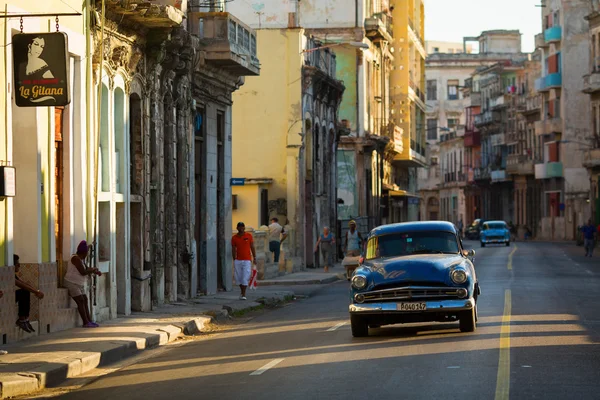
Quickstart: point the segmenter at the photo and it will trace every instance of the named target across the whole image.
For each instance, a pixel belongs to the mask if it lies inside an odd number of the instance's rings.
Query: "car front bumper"
[[[466,311],[473,309],[475,306],[475,301],[472,297],[468,299],[432,301],[425,301],[427,309],[418,311],[403,311],[397,310],[397,302],[389,302],[355,303],[349,305],[349,312],[352,314],[382,314],[386,313],[399,314],[439,313]]]
[[[481,238],[481,242],[485,244],[504,244],[510,242],[510,240],[509,238],[497,239],[491,239]]]

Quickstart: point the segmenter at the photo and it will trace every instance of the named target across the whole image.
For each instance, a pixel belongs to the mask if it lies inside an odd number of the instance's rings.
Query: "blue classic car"
[[[424,322],[440,322],[459,321],[460,331],[471,332],[476,329],[477,313],[476,303],[480,291],[472,259],[475,254],[473,250],[465,250],[453,224],[448,222],[430,221],[384,225],[372,230],[368,237],[365,258],[360,266],[355,270],[351,282],[351,303],[349,307],[352,334],[356,337],[368,336],[368,329],[390,324]]]
[[[480,241],[481,247],[485,247],[487,243],[488,244],[505,244],[506,246],[510,246],[510,231],[507,225],[504,221],[486,221],[483,225],[480,234]]]

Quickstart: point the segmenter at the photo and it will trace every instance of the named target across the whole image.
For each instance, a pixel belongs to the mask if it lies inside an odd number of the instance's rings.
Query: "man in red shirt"
[[[246,290],[251,276],[252,264],[256,265],[256,254],[252,235],[245,232],[245,226],[243,222],[239,222],[237,225],[237,233],[233,236],[231,241],[232,247],[232,252],[234,263],[234,274],[236,282],[239,284],[241,291],[240,300],[246,300]]]

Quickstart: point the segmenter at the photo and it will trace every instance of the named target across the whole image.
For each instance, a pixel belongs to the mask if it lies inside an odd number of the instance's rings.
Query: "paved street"
[[[152,399],[156,398],[199,399],[350,399],[358,398],[407,399],[596,399],[600,397],[600,359],[598,342],[600,338],[600,258],[583,258],[583,248],[570,245],[543,243],[519,243],[510,247],[492,247],[480,249],[478,243],[467,242],[477,250],[476,265],[482,289],[479,305],[479,324],[475,334],[459,333],[458,323],[396,326],[372,329],[370,338],[356,339],[351,336],[347,308],[347,281],[336,283],[306,299],[268,313],[207,340],[192,342],[102,378],[86,387],[61,397],[65,399]]]

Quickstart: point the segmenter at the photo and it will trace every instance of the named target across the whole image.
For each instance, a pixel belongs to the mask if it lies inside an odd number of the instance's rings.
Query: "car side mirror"
[[[474,257],[475,255],[475,250],[471,249],[469,250],[463,250],[463,254],[467,257]]]

